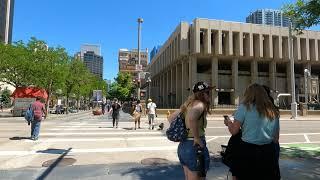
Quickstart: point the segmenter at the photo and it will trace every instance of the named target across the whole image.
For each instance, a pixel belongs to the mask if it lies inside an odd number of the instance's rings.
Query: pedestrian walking
[[[135,127],[134,129],[136,130],[137,123],[138,123],[138,127],[140,130],[140,122],[142,111],[142,105],[140,104],[140,100],[137,100],[137,102],[134,108],[133,116],[134,118],[135,123]]]
[[[167,119],[171,122],[180,114],[185,120],[185,125],[188,131],[187,139],[180,141],[177,152],[178,154],[179,160],[184,169],[185,179],[192,180],[196,180],[205,179],[207,172],[209,168],[210,160],[208,149],[206,145],[205,130],[207,123],[207,114],[210,114],[210,106],[211,92],[212,88],[207,83],[200,81],[195,84],[192,89],[193,93],[188,98],[180,108],[179,110],[171,114],[171,116]]]
[[[105,107],[106,105],[103,101],[101,104],[102,113],[104,116],[105,112]]]
[[[0,109],[2,113],[3,111],[3,103],[0,99]]]
[[[157,109],[156,103],[152,102],[152,99],[148,99],[147,110],[148,119],[149,123],[149,129],[152,129],[150,128],[154,129],[155,124],[154,122],[156,116],[157,118],[157,111],[156,107]]]
[[[114,98],[113,105],[112,103],[111,108],[109,112],[110,113],[112,113],[113,124],[113,128],[114,128],[116,124],[116,128],[118,128],[119,119],[121,106],[119,103],[117,98]]]
[[[108,98],[107,100],[106,103],[107,108],[107,112],[109,112],[111,107],[111,102]]]
[[[248,179],[275,180],[280,179],[280,174],[279,165],[276,156],[276,143],[278,143],[279,137],[279,111],[272,103],[265,89],[260,85],[255,83],[246,88],[242,102],[239,106],[234,115],[234,121],[229,118],[225,118],[224,122],[226,126],[228,126],[229,131],[233,136],[239,133],[241,128],[242,135],[240,142],[231,164],[231,171],[234,179]]]
[[[45,108],[44,104],[40,102],[41,98],[42,97],[36,97],[36,101],[34,103],[33,102],[31,106],[33,113],[34,117],[31,123],[31,139],[35,141],[38,140],[39,136],[41,122],[43,119],[43,115],[45,118]]]

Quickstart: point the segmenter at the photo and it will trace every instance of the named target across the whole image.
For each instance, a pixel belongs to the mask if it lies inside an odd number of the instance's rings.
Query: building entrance
[[[218,92],[218,104],[229,105],[231,104],[231,93],[229,92]]]

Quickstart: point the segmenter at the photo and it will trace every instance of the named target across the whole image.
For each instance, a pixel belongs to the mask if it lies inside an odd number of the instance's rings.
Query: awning
[[[11,97],[16,98],[32,98],[41,97],[45,99],[49,98],[47,93],[44,89],[33,87],[17,87],[13,93],[12,93]]]

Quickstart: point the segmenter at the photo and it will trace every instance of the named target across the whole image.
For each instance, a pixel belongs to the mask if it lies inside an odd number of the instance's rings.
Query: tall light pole
[[[149,77],[148,82],[148,86],[149,96],[149,100],[151,97],[151,79]]]
[[[308,95],[308,79],[311,75],[310,76],[310,71],[308,69],[304,69],[304,77],[305,87],[305,91],[304,89],[305,93],[304,92],[305,96],[305,103],[308,103],[309,96]]]
[[[141,28],[141,24],[143,21],[143,19],[142,18],[138,18],[137,23],[138,21],[138,68],[139,66],[138,71],[139,71],[138,74],[138,81],[137,96],[140,101],[140,98],[140,74],[141,70],[140,67],[141,63],[140,65],[141,61],[140,63],[140,44]]]
[[[289,47],[290,45],[289,52],[290,61],[291,77],[291,98],[292,96],[291,111],[292,117],[294,120],[297,116],[297,106],[295,92],[295,81],[294,64],[293,47],[292,27],[292,22],[290,19],[289,32]]]

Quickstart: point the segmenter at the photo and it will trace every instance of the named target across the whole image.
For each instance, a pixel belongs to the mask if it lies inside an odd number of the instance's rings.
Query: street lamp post
[[[140,65],[140,44],[141,28],[141,24],[143,21],[143,19],[142,18],[138,18],[137,23],[138,21],[138,64],[139,68],[138,72],[139,70],[138,75],[138,81],[137,96],[140,101],[140,70],[141,72]]]
[[[304,69],[304,78],[305,86],[305,90],[303,91],[305,91],[304,95],[305,93],[304,97],[305,95],[305,103],[308,103],[309,96],[308,95],[308,77],[310,77],[310,71],[308,69]]]
[[[152,98],[151,97],[151,93],[150,95],[151,91],[151,80],[150,75],[147,80],[148,84],[148,99]]]
[[[297,116],[297,106],[295,94],[295,80],[294,65],[293,48],[292,28],[292,22],[290,19],[289,34],[289,44],[290,48],[289,49],[290,62],[291,76],[291,95],[292,99],[291,106],[291,111],[292,117],[294,120]]]

